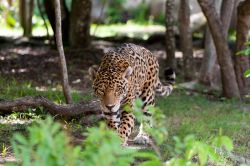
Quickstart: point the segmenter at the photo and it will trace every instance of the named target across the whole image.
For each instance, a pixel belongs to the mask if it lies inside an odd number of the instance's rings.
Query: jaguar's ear
[[[123,74],[123,78],[128,79],[131,74],[132,74],[133,70],[131,66],[128,66],[126,70],[125,70]]]
[[[97,77],[96,76],[99,66],[98,65],[95,65],[91,66],[88,70],[89,76],[91,81],[95,81],[93,80]]]

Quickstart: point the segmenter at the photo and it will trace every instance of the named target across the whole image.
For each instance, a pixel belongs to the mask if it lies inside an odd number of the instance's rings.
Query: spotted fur
[[[155,94],[164,95],[168,95],[172,92],[175,79],[175,73],[170,69],[165,70],[165,76],[167,79],[167,85],[163,86],[159,78],[159,66],[156,57],[148,50],[143,47],[132,44],[123,44],[123,45],[106,53],[102,59],[100,67],[94,66],[89,69],[89,73],[93,83],[93,88],[96,95],[100,98],[102,110],[107,122],[107,125],[111,128],[117,130],[121,138],[126,142],[134,127],[135,119],[133,112],[128,112],[124,111],[124,106],[127,105],[133,107],[134,100],[139,97],[143,102],[143,110],[147,116],[147,112],[144,108],[148,105],[155,105]]]

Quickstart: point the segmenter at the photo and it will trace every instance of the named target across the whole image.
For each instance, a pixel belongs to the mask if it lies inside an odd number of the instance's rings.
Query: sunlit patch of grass
[[[43,88],[33,86],[31,82],[25,82],[19,83],[14,79],[7,79],[0,77],[0,99],[5,100],[15,99],[18,98],[26,96],[43,96],[57,103],[61,103],[65,102],[65,100],[62,91],[61,85],[59,85],[55,87],[41,87]],[[74,102],[84,101],[88,101],[92,98],[91,94],[84,94],[84,95],[76,91],[72,90],[72,97]]]
[[[218,135],[220,129],[222,129],[224,135],[231,137],[234,141],[235,145],[235,151],[242,154],[246,153],[250,148],[250,136],[250,111],[242,110],[238,107],[241,103],[232,100],[218,101],[210,101],[203,95],[195,94],[197,95],[187,95],[184,91],[180,90],[175,90],[173,94],[168,97],[158,98],[157,105],[166,113],[169,126],[168,126],[170,138],[176,135],[180,137],[184,137],[189,134],[194,134],[200,139],[204,141],[208,140],[217,135]]]
[[[94,24],[91,27],[91,35],[97,36],[98,37],[102,37],[121,36],[127,36],[133,38],[141,38],[145,40],[149,38],[149,36],[153,34],[154,33],[164,33],[165,29],[164,26],[158,25],[144,25],[138,24],[131,22],[126,23],[128,24],[121,24],[103,25],[98,25],[98,26]]]
[[[165,27],[161,25],[152,25],[154,24],[144,25],[140,24],[129,21],[128,23],[124,24],[99,25],[93,24],[92,23],[90,31],[92,36],[103,37],[125,36],[133,38],[140,38],[146,40],[153,34],[156,33],[164,33],[165,31]],[[0,36],[13,36],[15,37],[22,36],[23,31],[21,27],[11,28],[6,27],[2,25],[0,25]],[[47,34],[46,30],[42,23],[38,25],[34,26],[32,30],[32,35],[35,36],[46,36]],[[51,27],[52,26],[48,26],[49,30],[49,34],[52,36],[53,35],[53,31]],[[47,25],[49,25],[48,22]]]

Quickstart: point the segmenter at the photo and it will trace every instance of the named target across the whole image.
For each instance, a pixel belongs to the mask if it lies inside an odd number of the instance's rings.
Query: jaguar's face
[[[121,102],[126,96],[128,92],[129,76],[130,76],[132,72],[132,68],[129,66],[126,70],[122,72],[112,73],[105,73],[97,72],[93,81],[93,88],[96,96],[100,99],[102,108],[103,108],[104,113],[112,112],[116,112],[120,109]]]

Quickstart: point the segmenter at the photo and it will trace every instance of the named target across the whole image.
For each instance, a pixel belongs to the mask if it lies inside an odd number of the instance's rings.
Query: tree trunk
[[[62,38],[63,40],[65,45],[68,45],[69,41],[69,23],[70,15],[68,10],[66,6],[66,4],[64,0],[60,0],[61,4],[61,11],[62,17],[61,15],[62,23]],[[55,20],[55,7],[54,0],[45,0],[44,2],[45,6],[45,10],[47,15],[52,28],[53,29],[55,42],[56,42],[55,33],[56,35]]]
[[[61,23],[61,13],[60,0],[55,0],[55,9],[56,27],[56,38],[57,48],[59,53],[60,59],[61,75],[63,90],[66,101],[67,104],[73,103],[72,102],[71,92],[68,80],[68,75],[66,62],[64,52],[62,40]]]
[[[174,6],[174,0],[166,0],[166,9],[165,13],[166,21],[165,20],[166,26],[166,34],[165,38],[166,42],[166,51],[167,57],[166,62],[166,66],[170,67],[174,69],[176,69],[175,49],[175,40],[174,23],[174,19],[173,15],[175,11]]]
[[[214,74],[214,69],[216,62],[216,52],[214,42],[209,29],[208,25],[206,26],[205,39],[205,43],[204,56],[202,60],[201,68],[200,72],[199,81],[203,84],[208,86],[212,86],[214,80],[216,76]],[[220,13],[221,0],[213,0],[214,5],[215,4],[217,12]]]
[[[187,80],[192,80],[194,77],[194,70],[193,57],[193,53],[192,46],[193,48],[192,39],[192,35],[190,27],[190,11],[189,0],[182,0],[180,4],[179,15],[179,30],[180,38],[181,50],[183,54],[183,64],[184,78]]]
[[[44,11],[41,3],[40,0],[35,1],[37,2],[37,5],[39,13],[42,19],[46,30],[47,38],[49,41],[49,32],[48,27],[46,23],[46,21],[44,15]]]
[[[221,20],[223,28],[225,32],[225,38],[227,41],[228,36],[228,32],[230,25],[231,21],[234,8],[234,0],[224,0],[222,1],[221,10]]]
[[[239,98],[240,96],[239,89],[237,83],[234,69],[231,56],[231,52],[229,48],[227,43],[226,36],[227,36],[221,21],[220,22],[219,15],[218,15],[214,6],[210,0],[198,0],[199,3],[203,12],[207,19],[208,23],[213,39],[214,40],[217,54],[218,62],[220,66],[222,81],[223,91],[223,95],[228,98],[236,97]]]
[[[238,52],[242,50],[244,50],[248,47],[246,43],[248,41],[248,37],[250,22],[250,0],[247,0],[240,3],[237,9],[237,22],[236,41],[236,52]],[[234,56],[235,60],[235,68],[238,85],[241,93],[243,95],[247,94],[250,84],[249,77],[248,79],[244,77],[243,73],[250,67],[249,62],[249,57],[245,55],[239,54],[241,55],[236,55]]]
[[[202,62],[199,79],[200,82],[205,85],[211,86],[214,79],[213,77],[214,67],[216,63],[216,52],[214,43],[213,39],[211,35],[211,33],[208,26],[206,28],[205,39],[205,43],[204,56],[202,60]]]
[[[23,28],[23,36],[28,37],[30,37],[32,34],[32,18],[33,14],[34,2],[33,0],[20,0],[19,5],[20,19],[21,25]]]
[[[91,11],[91,0],[73,0],[72,3],[70,26],[70,43],[71,47],[77,48],[81,48],[88,47],[90,44],[90,35]]]

